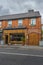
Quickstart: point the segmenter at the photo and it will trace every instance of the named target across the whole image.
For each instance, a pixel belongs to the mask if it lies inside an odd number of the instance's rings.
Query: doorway
[[[36,33],[30,33],[29,36],[29,45],[37,45],[35,46],[39,45],[39,35]]]
[[[8,35],[5,35],[5,44],[8,44]]]

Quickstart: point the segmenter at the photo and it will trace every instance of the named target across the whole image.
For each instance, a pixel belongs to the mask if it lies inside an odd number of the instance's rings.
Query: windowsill
[[[32,26],[37,26],[35,25],[29,25]]]
[[[23,41],[9,41],[12,43],[23,43]]]
[[[22,25],[17,25],[20,26],[24,26]]]

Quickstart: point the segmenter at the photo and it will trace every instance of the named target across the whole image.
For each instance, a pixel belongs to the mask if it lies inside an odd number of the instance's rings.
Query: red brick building
[[[4,38],[5,44],[10,44],[8,43],[17,44],[21,44],[26,45],[24,44],[29,45],[39,45],[39,41],[41,40],[41,16],[39,12],[39,11],[30,10],[26,13],[16,14],[10,15],[0,16],[0,30],[4,32],[2,32]]]

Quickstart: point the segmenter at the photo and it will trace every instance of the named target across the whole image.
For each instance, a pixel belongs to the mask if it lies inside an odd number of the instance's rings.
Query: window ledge
[[[35,25],[29,25],[32,26],[37,26]]]

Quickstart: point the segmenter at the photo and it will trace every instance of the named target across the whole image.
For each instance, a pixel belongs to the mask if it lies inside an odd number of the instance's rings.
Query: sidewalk
[[[12,44],[14,45],[8,45],[4,44],[6,45],[0,45],[0,48],[13,48],[18,47],[18,48],[22,46],[23,45]]]
[[[43,47],[41,46],[21,46],[21,48],[28,49],[43,49]]]
[[[28,45],[23,46],[19,44],[15,44],[13,45],[0,45],[0,48],[16,48],[27,49],[43,49],[43,46],[26,46]]]

